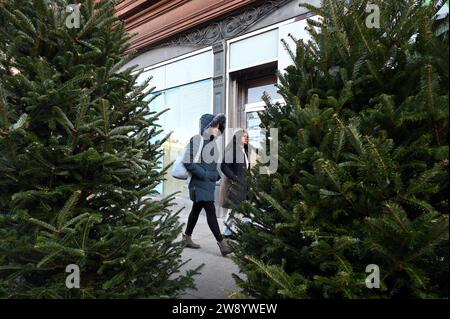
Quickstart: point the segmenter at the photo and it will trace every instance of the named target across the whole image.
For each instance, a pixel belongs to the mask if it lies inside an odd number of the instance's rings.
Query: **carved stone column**
[[[219,41],[213,45],[213,54],[214,58],[213,73],[213,109],[215,114],[225,112],[225,96],[226,92],[225,81],[226,45],[225,41]]]
[[[226,40],[220,40],[212,45],[213,53],[213,108],[214,114],[221,113],[226,113],[225,106],[226,82],[225,70],[226,70]],[[226,214],[226,210],[218,205],[220,193],[220,189],[221,179],[216,185],[215,193],[216,203],[216,214],[218,218],[222,217]],[[222,143],[222,151],[224,148],[224,139],[220,139]]]

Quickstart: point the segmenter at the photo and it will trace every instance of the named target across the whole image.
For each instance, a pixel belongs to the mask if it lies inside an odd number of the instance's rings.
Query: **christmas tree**
[[[155,188],[163,179],[164,172],[158,165],[164,138],[158,138],[161,131],[155,123],[159,115],[148,110],[150,91],[146,90],[150,80],[138,86],[136,80],[139,74],[123,67],[133,57],[127,54],[130,37],[115,15],[115,1],[79,0],[75,6],[65,0],[12,0],[0,2],[0,290],[0,298],[140,298],[177,296],[181,289],[192,286],[192,271],[180,275],[182,245],[176,239],[181,230],[177,214],[171,211],[172,197],[155,200]]]
[[[295,63],[280,78],[280,91],[287,105],[273,104],[266,95],[267,108],[259,115],[265,128],[279,128],[279,166],[277,172],[270,175],[260,175],[257,164],[250,177],[251,198],[239,207],[239,211],[252,219],[252,223],[239,223],[236,250],[236,260],[247,279],[235,276],[245,295],[260,298],[439,298],[448,297],[448,152],[448,87],[448,19],[436,19],[436,12],[443,6],[443,1],[436,1],[429,5],[416,0],[352,0],[348,1],[326,0],[319,8],[303,5],[323,19],[308,21],[311,40],[306,43],[298,38],[295,53],[290,51]]]

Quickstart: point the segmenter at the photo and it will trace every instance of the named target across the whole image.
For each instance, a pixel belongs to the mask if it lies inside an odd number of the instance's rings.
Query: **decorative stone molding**
[[[140,50],[144,50],[181,33],[213,21],[254,3],[260,3],[265,0],[124,0],[118,4],[117,11],[117,15],[123,20],[126,30],[135,35],[132,40],[130,51]]]
[[[225,18],[224,20],[210,24],[206,27],[194,30],[180,35],[170,40],[159,45],[158,47],[183,45],[184,46],[203,46],[212,45],[224,39],[235,37],[242,34],[252,26],[265,17],[279,8],[294,0],[269,0],[258,6],[252,7],[239,14]]]

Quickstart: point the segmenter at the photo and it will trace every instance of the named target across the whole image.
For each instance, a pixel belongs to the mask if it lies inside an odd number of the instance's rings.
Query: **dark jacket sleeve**
[[[197,163],[194,163],[194,158],[197,152],[196,148],[194,154],[194,138],[191,138],[189,146],[189,152],[186,152],[184,158],[183,163],[188,171],[194,176],[199,179],[203,180],[207,180],[208,176],[206,171],[202,166]],[[199,145],[196,146],[199,147]]]
[[[232,168],[232,163],[225,163],[225,160],[223,160],[220,167],[224,175],[228,178],[235,182],[239,181],[238,180],[238,178]]]

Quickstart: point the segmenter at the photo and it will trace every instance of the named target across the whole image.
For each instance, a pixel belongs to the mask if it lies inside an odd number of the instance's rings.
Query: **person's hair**
[[[225,153],[227,153],[231,151],[233,155],[233,162],[237,161],[236,160],[236,153],[238,149],[243,145],[244,149],[245,152],[247,156],[249,156],[248,151],[249,153],[249,144],[244,144],[242,142],[242,138],[245,134],[249,135],[247,131],[243,129],[241,129],[234,133],[234,134],[232,139],[226,148]]]
[[[221,133],[223,134],[223,133],[225,129],[224,125],[220,124],[222,123],[217,123],[215,124],[210,126],[209,128],[218,128]]]
[[[216,115],[211,124],[211,127],[217,128],[219,129],[221,133],[223,133],[225,129],[226,120],[226,116],[222,113]]]

